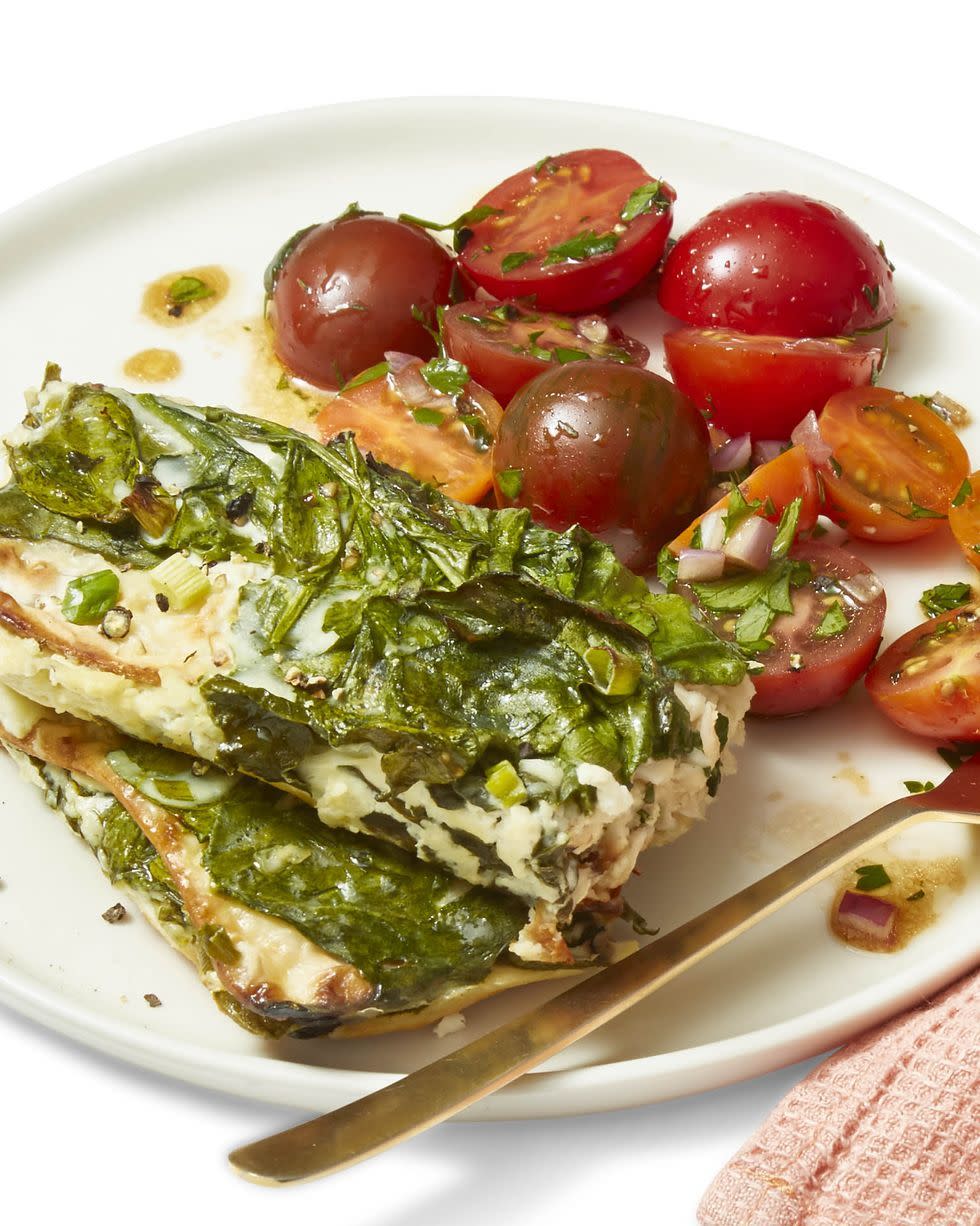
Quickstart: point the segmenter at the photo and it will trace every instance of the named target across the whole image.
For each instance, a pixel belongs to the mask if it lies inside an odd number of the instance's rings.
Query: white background
[[[3,138],[0,210],[96,165],[159,141],[264,113],[361,98],[418,94],[482,94],[556,97],[629,106],[703,120],[802,147],[886,180],[980,231],[975,42],[952,4],[867,6],[828,2],[799,9],[789,3],[720,4],[642,5],[642,16],[628,16],[624,4],[400,5],[392,16],[384,3],[332,5],[184,3],[142,5],[131,2],[32,6],[4,16],[0,109]],[[668,1226],[694,1223],[696,1203],[715,1172],[813,1062],[697,1098],[624,1112],[551,1122],[446,1126],[329,1182],[275,1193],[241,1184],[224,1167],[227,1149],[298,1119],[295,1113],[191,1089],[91,1053],[0,1008],[0,1191],[5,1219],[44,1222],[64,1217],[147,1223],[214,1216],[233,1221],[264,1213],[361,1223],[446,1225],[616,1220],[628,1214]]]

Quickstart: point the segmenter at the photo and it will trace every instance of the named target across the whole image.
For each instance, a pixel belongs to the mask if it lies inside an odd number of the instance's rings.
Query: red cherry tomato
[[[491,391],[502,404],[506,405],[519,388],[552,365],[562,365],[581,360],[602,359],[643,366],[649,358],[649,349],[596,314],[577,319],[555,313],[539,312],[512,302],[499,303],[472,301],[450,307],[442,317],[443,338],[448,353],[467,367],[473,379]]]
[[[869,384],[882,363],[883,349],[879,344],[861,342],[849,337],[789,339],[710,329],[684,328],[664,335],[667,368],[677,386],[701,408],[710,412],[711,422],[734,435],[749,433],[756,439],[786,439],[810,410],[820,413],[831,394],[847,389]]]
[[[833,451],[831,459],[820,467],[830,515],[854,537],[884,543],[913,540],[933,532],[946,518],[952,501],[970,470],[967,453],[952,429],[917,399],[879,387],[840,392],[829,400],[820,418],[820,434]]]
[[[457,394],[443,394],[428,384],[423,373],[427,368],[420,359],[399,357],[398,368],[393,362],[365,372],[322,409],[316,423],[321,438],[327,440],[344,431],[353,430],[359,449],[440,489],[450,497],[475,504],[489,491],[492,481],[491,446],[500,425],[502,410],[494,398],[483,388],[471,381]]]
[[[865,232],[836,207],[794,193],[779,191],[750,193],[721,206],[700,220],[678,240],[665,261],[659,291],[660,304],[671,314],[693,325],[789,337],[835,336],[881,325],[894,315],[895,303],[892,268],[881,246],[876,246]]]
[[[778,615],[767,634],[775,645],[757,656],[764,670],[753,676],[756,691],[750,709],[755,715],[788,716],[832,705],[845,695],[870,665],[880,644],[886,604],[883,586],[864,563],[836,546],[811,541],[798,543],[790,550],[790,557],[811,564],[812,576],[808,582],[791,590],[793,612]],[[718,634],[731,639],[735,616],[730,614],[707,614]],[[696,601],[692,586],[680,583],[677,588]]]
[[[870,696],[885,715],[900,727],[915,734],[946,739],[980,740],[980,606],[972,604],[929,620],[902,636],[888,647],[868,674],[866,684]]]
[[[594,360],[552,368],[519,390],[505,413],[494,452],[494,481],[499,506],[520,505],[529,508],[537,522],[559,531],[578,523],[611,545],[625,564],[638,572],[653,568],[659,547],[701,506],[710,476],[707,429],[699,411],[666,380],[641,368]]]
[[[763,516],[775,523],[794,499],[801,498],[801,508],[798,521],[798,532],[808,531],[815,524],[821,509],[822,498],[818,478],[803,448],[794,446],[757,468],[738,486],[747,501],[771,504],[772,509]],[[730,496],[726,495],[691,523],[670,543],[669,547],[676,556],[681,549],[689,547],[696,527],[708,512],[727,510]]]
[[[454,266],[450,253],[421,227],[378,215],[354,211],[298,234],[278,253],[267,272],[268,312],[276,354],[288,370],[313,384],[328,389],[337,388],[359,372],[381,361],[386,351],[399,351],[430,358],[437,348],[431,334],[415,316],[421,314],[432,328],[436,321],[436,306],[449,303]]]
[[[668,184],[651,176],[635,160],[622,153],[604,149],[589,149],[547,158],[501,182],[480,200],[475,208],[494,210],[462,232],[460,264],[471,279],[500,300],[533,295],[537,307],[574,314],[600,307],[635,286],[656,266],[663,252],[672,221],[671,206],[677,194]]]

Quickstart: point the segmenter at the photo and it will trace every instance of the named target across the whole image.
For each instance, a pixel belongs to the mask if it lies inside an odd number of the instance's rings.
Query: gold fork
[[[328,1175],[368,1158],[447,1119],[510,1082],[620,1014],[775,911],[885,837],[923,821],[948,818],[980,824],[980,757],[980,753],[961,765],[933,790],[893,801],[729,898],[627,957],[584,980],[535,1009],[381,1089],[325,1115],[233,1151],[229,1159],[235,1172],[262,1184],[281,1185]]]

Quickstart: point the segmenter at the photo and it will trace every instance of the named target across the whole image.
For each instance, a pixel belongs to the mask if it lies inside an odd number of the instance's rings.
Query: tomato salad
[[[392,218],[351,205],[339,217],[303,229],[283,244],[266,271],[267,313],[275,352],[289,377],[332,394],[314,423],[323,438],[351,430],[362,448],[465,501],[520,507],[551,529],[579,524],[611,544],[626,564],[682,594],[748,657],[756,682],[755,714],[792,715],[838,702],[866,672],[871,700],[902,728],[928,736],[980,740],[979,605],[970,584],[944,585],[931,619],[876,658],[884,622],[885,592],[874,572],[845,549],[846,537],[887,546],[930,536],[949,522],[970,564],[980,570],[980,472],[972,474],[945,397],[917,397],[881,384],[896,303],[895,270],[883,246],[834,205],[782,190],[750,193],[717,207],[670,244],[676,188],[622,151],[587,149],[546,157],[502,180],[451,222],[435,222],[407,213]],[[647,368],[651,351],[608,315],[628,292],[633,319],[673,317],[662,339],[666,378]],[[836,542],[818,539],[835,524]]]

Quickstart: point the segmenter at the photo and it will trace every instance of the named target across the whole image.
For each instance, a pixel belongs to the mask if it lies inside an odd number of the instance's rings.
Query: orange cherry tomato
[[[813,527],[821,510],[821,492],[818,477],[802,446],[793,446],[772,460],[756,468],[738,487],[747,500],[765,502],[769,500],[774,510],[765,516],[775,521],[796,497],[802,499],[797,531],[804,532]],[[727,510],[730,495],[726,495],[695,520],[669,544],[669,548],[675,555],[690,545],[695,529],[704,517],[711,512]]]
[[[967,561],[976,568],[980,570],[980,471],[970,474],[953,497],[948,515],[950,527]]]
[[[969,470],[968,455],[953,430],[919,400],[881,387],[848,390],[830,398],[820,418],[820,433],[834,454],[819,470],[825,486],[828,514],[854,537],[876,542],[910,541],[933,532],[944,519]]]
[[[471,381],[453,395],[441,393],[426,382],[421,359],[412,358],[394,370],[389,362],[356,378],[320,412],[316,425],[321,439],[327,440],[344,431],[353,431],[360,450],[433,486],[459,501],[477,503],[485,496],[492,486],[491,448],[503,416],[498,402],[484,389]]]
[[[866,675],[866,686],[871,697],[884,714],[899,726],[915,734],[945,739],[980,740],[980,606],[972,604],[931,619],[905,634],[888,647]]]

